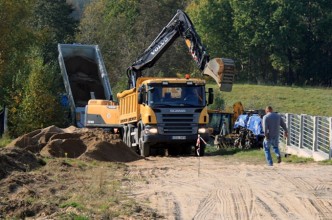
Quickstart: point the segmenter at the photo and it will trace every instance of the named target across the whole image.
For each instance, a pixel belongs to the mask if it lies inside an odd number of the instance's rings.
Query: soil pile
[[[89,149],[79,158],[85,159],[86,158],[90,158],[101,161],[125,162],[129,162],[134,161],[141,157],[131,150],[126,149],[123,145],[123,141],[117,140],[119,141],[111,143],[104,141],[100,142],[92,147],[87,148]]]
[[[4,148],[0,149],[0,180],[6,177],[11,173],[14,171],[21,171],[26,172],[39,167],[45,164],[42,160],[38,158],[32,153],[23,149],[16,147],[7,147],[9,148]]]
[[[64,129],[59,128],[55,126],[51,126],[43,129],[39,129],[19,137],[13,141],[7,146],[12,147],[16,147],[40,154],[46,157],[62,157],[86,159],[91,159],[103,161],[122,162],[129,162],[141,159],[143,159],[133,151],[125,144],[120,140],[118,135],[110,133],[102,129],[95,128],[91,129],[83,128],[77,128],[72,126]]]

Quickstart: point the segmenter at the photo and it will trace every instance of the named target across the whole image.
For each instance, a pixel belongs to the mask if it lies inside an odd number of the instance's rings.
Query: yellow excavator
[[[145,77],[142,71],[153,66],[161,56],[178,37],[183,38],[195,63],[204,75],[212,77],[218,85],[221,91],[231,92],[233,83],[235,71],[234,60],[224,58],[215,58],[210,60],[209,56],[196,31],[191,21],[184,11],[178,10],[176,14],[162,30],[151,44],[136,60],[127,70],[128,82],[128,89],[117,94],[118,104],[111,100],[90,100],[86,107],[85,122],[85,127],[102,127],[119,129],[123,141],[131,148],[142,156],[149,156],[152,149],[166,149],[170,152],[179,153],[189,153],[199,137],[207,140],[209,136],[208,128],[209,118],[207,105],[212,104],[214,98],[212,87],[207,92],[205,87],[206,83],[204,79],[186,77],[180,78]],[[199,155],[204,155],[204,145],[200,149]],[[185,96],[189,93],[193,95],[188,100]]]
[[[209,127],[210,136],[214,141],[214,145],[218,148],[223,148],[230,147],[234,145],[234,141],[236,138],[234,134],[233,133],[234,125],[238,117],[244,113],[244,107],[241,102],[237,102],[233,104],[233,111],[228,111],[217,109],[213,110],[209,109],[208,111],[209,117],[209,123],[208,127]]]

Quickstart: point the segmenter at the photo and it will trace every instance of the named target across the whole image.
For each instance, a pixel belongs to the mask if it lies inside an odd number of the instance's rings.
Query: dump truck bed
[[[90,99],[94,98],[95,99],[112,100],[113,98],[108,76],[98,45],[65,44],[58,44],[59,58],[59,63],[68,99],[68,103],[71,110],[71,114],[73,121],[77,127],[84,127],[84,121],[85,107]]]

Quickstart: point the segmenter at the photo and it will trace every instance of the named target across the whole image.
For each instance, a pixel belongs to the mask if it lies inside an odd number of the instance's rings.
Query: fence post
[[[303,139],[304,125],[303,120],[304,122],[304,116],[302,113],[300,116],[300,125],[299,140],[299,148],[303,148]]]
[[[318,131],[318,123],[317,116],[313,116],[313,147],[312,145],[313,152],[317,151],[317,147]]]
[[[332,156],[332,117],[330,117],[329,120],[329,160],[331,160]]]
[[[286,120],[288,132],[288,138],[286,140],[286,146],[289,146],[290,145],[291,135],[292,130],[291,129],[291,122],[290,118],[291,114],[287,113],[286,114]]]

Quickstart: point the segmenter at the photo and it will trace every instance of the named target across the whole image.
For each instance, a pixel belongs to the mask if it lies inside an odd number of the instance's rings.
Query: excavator
[[[174,41],[180,36],[184,39],[186,44],[193,59],[203,74],[212,77],[218,85],[221,91],[231,92],[234,78],[234,71],[235,67],[233,59],[221,58],[214,58],[211,61],[205,47],[201,42],[200,38],[195,29],[190,19],[184,11],[178,10],[176,14],[166,26],[162,30],[150,45],[137,59],[127,70],[127,75],[129,79],[129,88],[135,88],[137,79],[142,76],[142,71],[153,66],[167,49],[171,46]]]
[[[204,156],[204,144],[209,137],[208,127],[209,117],[207,106],[213,103],[213,89],[209,88],[206,92],[204,79],[192,78],[188,75],[184,78],[144,77],[143,70],[152,67],[175,40],[179,37],[183,38],[195,63],[204,75],[212,77],[218,85],[221,91],[231,92],[233,83],[235,71],[234,60],[225,58],[215,58],[210,60],[209,56],[196,31],[191,21],[185,12],[178,10],[174,17],[162,30],[151,44],[132,64],[127,70],[128,82],[128,89],[117,94],[118,104],[112,100],[103,100],[91,99],[86,107],[85,122],[85,127],[97,127],[116,128],[120,130],[120,134],[124,142],[137,153],[145,157],[149,156],[153,149],[164,149],[173,154],[191,152],[193,145],[196,149],[196,155]],[[190,98],[185,98],[190,94]],[[203,141],[199,142],[200,137]]]

